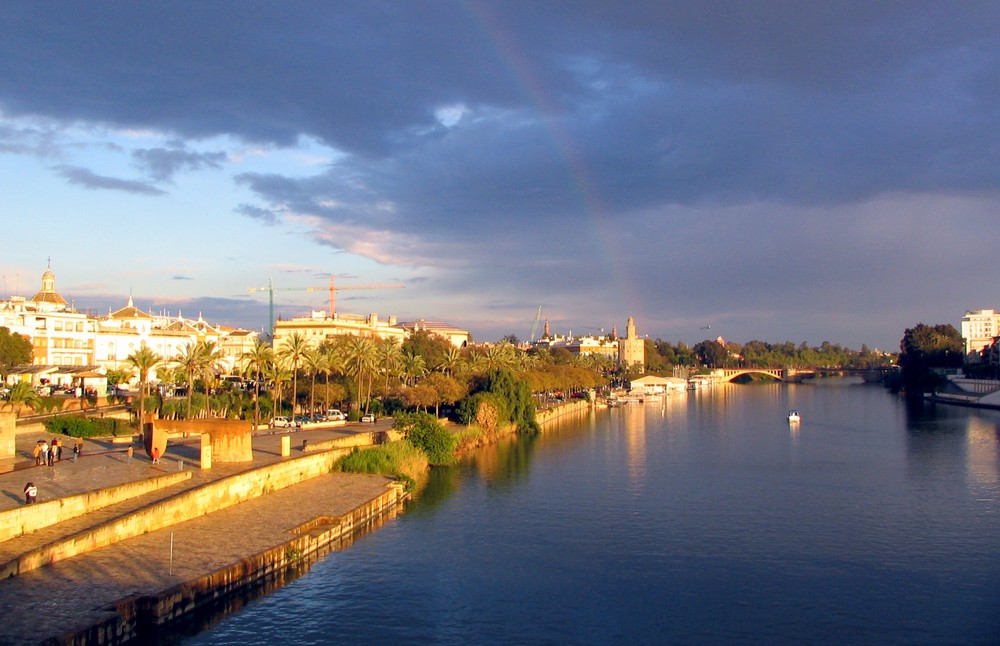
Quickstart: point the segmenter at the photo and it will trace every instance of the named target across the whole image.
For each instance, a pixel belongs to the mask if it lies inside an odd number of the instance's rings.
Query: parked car
[[[362,416],[360,421],[364,423],[374,423],[376,420],[376,416],[370,413]]]
[[[331,409],[326,412],[326,419],[329,421],[343,421],[347,419],[347,415],[338,409]]]
[[[282,416],[278,416],[271,419],[269,423],[269,428],[291,428],[296,425],[293,419],[286,417]]]

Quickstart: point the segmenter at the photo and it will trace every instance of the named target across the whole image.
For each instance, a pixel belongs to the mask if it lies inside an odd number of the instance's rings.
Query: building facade
[[[977,362],[981,360],[983,350],[991,345],[995,337],[1000,336],[1000,314],[991,309],[982,309],[973,311],[967,311],[961,320],[961,332],[965,345],[966,360],[970,362]]]
[[[313,311],[311,316],[276,321],[274,327],[274,348],[281,348],[293,334],[298,334],[305,338],[310,347],[318,347],[323,343],[336,337],[349,336],[396,340],[400,344],[414,332],[425,331],[443,338],[457,348],[466,347],[470,338],[469,332],[441,322],[420,320],[407,323],[398,323],[396,317],[391,316],[383,321],[376,312],[365,316],[337,313],[331,317],[325,311]]]
[[[628,369],[635,369],[643,373],[645,369],[645,344],[643,339],[637,336],[634,318],[630,315],[627,320],[626,331],[626,336],[618,341],[618,360],[620,365],[624,366]]]
[[[30,299],[14,296],[0,303],[0,325],[30,340],[33,348],[32,369],[25,367],[15,373],[15,377],[37,384],[67,385],[76,379],[72,375],[89,374],[127,367],[127,357],[142,347],[147,347],[162,357],[166,366],[189,343],[214,342],[220,349],[220,370],[229,374],[237,369],[243,350],[254,343],[256,332],[219,328],[208,323],[200,316],[195,320],[148,313],[137,308],[130,296],[126,306],[105,316],[95,317],[76,311],[56,290],[54,273],[48,267],[42,277],[42,289]],[[151,378],[156,379],[155,370]]]

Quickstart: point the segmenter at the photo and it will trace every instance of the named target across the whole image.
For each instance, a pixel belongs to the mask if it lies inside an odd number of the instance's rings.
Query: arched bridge
[[[899,369],[895,366],[886,366],[882,367],[856,368],[792,368],[788,367],[776,368],[729,368],[717,369],[712,372],[712,378],[722,382],[729,382],[742,375],[749,374],[763,374],[783,382],[797,382],[822,375],[857,376],[863,377],[866,383],[879,383],[884,381],[888,375],[895,373]]]
[[[742,375],[753,374],[761,374],[769,376],[779,381],[786,381],[786,372],[790,369],[782,368],[725,368],[715,370],[712,375],[724,382],[728,382]]]

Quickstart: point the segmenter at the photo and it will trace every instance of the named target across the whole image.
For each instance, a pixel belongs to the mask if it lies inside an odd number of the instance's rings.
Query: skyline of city
[[[635,317],[649,337],[692,344],[719,335],[732,339],[896,349],[904,330],[918,323],[958,325],[962,312],[1000,305],[993,266],[1000,243],[1000,146],[1000,4],[911,2],[756,4],[668,2],[525,4],[492,1],[322,5],[212,3],[182,11],[158,4],[57,5],[16,0],[6,5],[0,34],[0,206],[9,243],[1,268],[4,295],[31,290],[50,256],[62,290],[78,306],[104,312],[132,298],[145,309],[192,313],[257,330],[267,325],[267,298],[247,291],[274,282],[276,315],[295,316],[326,308],[323,284],[405,284],[405,289],[351,292],[337,298],[344,312],[445,320],[482,340],[528,336],[539,305],[556,330],[588,333]]]

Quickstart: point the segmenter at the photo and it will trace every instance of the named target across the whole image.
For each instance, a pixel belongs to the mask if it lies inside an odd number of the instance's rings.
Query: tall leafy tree
[[[12,334],[8,328],[0,326],[0,377],[5,378],[12,367],[32,363],[33,349],[30,339],[16,333]]]
[[[917,395],[937,387],[942,379],[935,373],[935,369],[960,367],[964,359],[964,342],[959,332],[951,324],[941,324],[933,326],[920,323],[912,328],[906,329],[900,343],[899,363],[903,385],[908,394]]]

